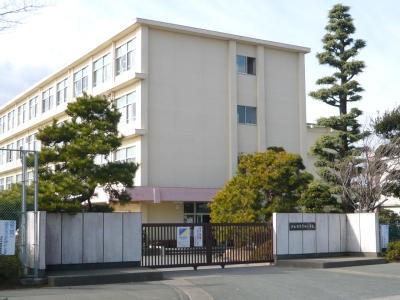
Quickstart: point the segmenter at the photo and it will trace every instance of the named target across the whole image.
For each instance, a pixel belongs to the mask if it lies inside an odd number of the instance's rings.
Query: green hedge
[[[18,284],[20,276],[22,275],[22,269],[21,264],[19,259],[17,255],[11,256],[6,256],[0,255],[0,286],[12,286]]]
[[[392,241],[394,242],[389,242],[388,245],[387,249],[385,253],[385,256],[388,261],[400,261],[400,241]]]

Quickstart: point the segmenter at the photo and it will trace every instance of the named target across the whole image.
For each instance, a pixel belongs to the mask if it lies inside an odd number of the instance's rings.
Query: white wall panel
[[[341,251],[341,234],[340,225],[341,227],[340,218],[340,214],[327,214],[329,227],[329,235],[328,252],[331,253],[337,253]]]
[[[303,231],[299,230],[291,231],[289,229],[289,254],[302,254],[303,250]],[[303,218],[302,217],[302,213],[290,213],[288,214],[289,218],[289,224],[292,223],[302,223]]]
[[[104,262],[119,262],[123,261],[122,248],[122,237],[123,233],[122,224],[122,213],[104,213]]]
[[[103,213],[84,213],[83,216],[83,263],[98,263],[103,262],[104,257],[103,248]]]
[[[46,227],[46,264],[49,265],[57,264],[61,264],[61,240],[62,236],[61,227],[61,214],[51,213],[47,214]]]
[[[62,230],[62,264],[78,264],[82,263],[83,259],[82,246],[83,248],[83,219],[82,212],[74,215],[68,214],[62,214],[61,222]]]
[[[316,230],[306,230],[304,231],[303,232],[303,254],[316,253]],[[303,222],[316,222],[316,218],[315,214],[311,213],[306,213],[308,214],[303,214]]]
[[[320,213],[316,214],[316,231],[317,241],[316,245],[317,253],[328,253],[329,251],[329,230],[328,215],[326,214],[318,214]]]

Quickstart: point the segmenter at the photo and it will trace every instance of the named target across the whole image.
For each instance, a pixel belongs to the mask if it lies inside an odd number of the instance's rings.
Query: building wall
[[[298,61],[298,54],[269,49],[265,49],[265,87],[266,109],[266,135],[267,147],[274,146],[279,146],[284,147],[286,151],[301,153],[300,145],[299,126],[299,106],[298,83],[299,78]],[[307,125],[303,124],[304,128]]]
[[[149,167],[149,185],[158,186],[205,187],[219,187],[223,185],[228,176],[228,145],[227,78],[228,74],[227,57],[227,42],[158,30],[149,29],[149,114],[148,143]]]
[[[220,187],[230,178],[229,169],[236,169],[235,163],[238,154],[265,150],[269,146],[282,146],[288,151],[304,154],[301,132],[305,132],[305,116],[300,112],[301,90],[301,71],[298,53],[285,52],[262,47],[264,64],[264,70],[257,70],[255,75],[236,73],[236,54],[260,58],[255,45],[235,43],[235,54],[230,57],[229,41],[224,41],[174,32],[149,29],[149,70],[148,74],[149,104],[148,152],[149,158],[148,176],[150,185],[161,186],[206,187]],[[230,127],[230,113],[236,114],[236,105],[256,106],[261,121],[256,125],[243,125],[236,122]],[[236,96],[236,104],[229,99],[231,90]],[[233,88],[229,82],[230,75],[236,83]],[[236,137],[236,143],[230,144],[232,135]],[[261,144],[259,134],[266,143]],[[258,93],[263,88],[261,99]],[[234,68],[230,69],[229,64],[233,64]],[[259,83],[260,77],[263,82]]]
[[[56,92],[56,83],[68,77],[69,101],[73,101],[73,73],[88,65],[88,94],[103,94],[115,99],[132,92],[136,92],[136,122],[119,128],[124,137],[122,147],[136,146],[136,160],[140,165],[134,184],[143,186],[219,188],[235,173],[238,154],[265,150],[269,146],[282,146],[287,150],[305,155],[305,142],[304,81],[304,48],[244,38],[232,36],[226,37],[221,33],[203,32],[199,29],[183,30],[173,25],[160,24],[154,25],[149,21],[121,32],[95,49],[36,85],[0,108],[0,116],[33,97],[38,95],[38,117],[0,136],[0,148],[27,133],[34,133],[42,126],[49,124],[54,117],[65,119],[66,102],[46,113],[41,115],[42,92],[51,86]],[[132,69],[119,75],[115,76],[115,49],[136,36],[135,64]],[[107,53],[111,55],[111,79],[97,87],[92,88],[93,62]],[[257,107],[257,125],[243,125],[237,123],[237,105],[243,105]],[[236,70],[236,58],[238,54],[257,58],[256,75],[238,74]],[[0,178],[5,174],[15,174],[19,170],[0,167]]]

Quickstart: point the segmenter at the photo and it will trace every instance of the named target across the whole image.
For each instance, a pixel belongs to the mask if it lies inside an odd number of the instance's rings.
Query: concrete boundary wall
[[[41,211],[37,212],[37,232],[38,244],[35,250],[35,213],[31,211],[26,214],[27,217],[26,222],[27,226],[26,237],[27,246],[26,249],[26,267],[34,270],[35,264],[35,256],[37,257],[38,267],[39,270],[44,270],[46,266],[45,248],[46,236],[46,212]]]
[[[377,254],[379,251],[379,228],[378,215],[373,213],[335,214],[311,213],[273,213],[273,247],[274,255],[279,258],[308,256],[312,257],[350,253],[367,254]],[[290,225],[295,223],[300,224],[311,223],[315,225],[315,228],[310,230],[290,230]]]
[[[141,256],[141,213],[136,213],[124,212],[122,213],[79,213],[75,214],[59,213],[48,213],[46,220],[46,236],[45,240],[46,250],[46,266],[63,265],[122,263],[133,263],[140,264]]]

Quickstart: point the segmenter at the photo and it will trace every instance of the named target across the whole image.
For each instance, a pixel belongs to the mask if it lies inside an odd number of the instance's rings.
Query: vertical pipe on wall
[[[231,178],[233,177],[236,171],[237,166],[238,146],[237,142],[238,138],[237,131],[237,83],[236,60],[236,41],[230,40],[228,43],[228,120],[229,124],[228,128],[229,132],[229,151],[228,156],[229,160],[228,167],[228,177]]]
[[[307,145],[306,141],[307,135],[306,137],[307,131],[306,133],[307,127],[306,122],[306,109],[305,86],[305,70],[304,53],[299,53],[298,56],[298,101],[299,123],[299,153],[302,157],[305,163],[307,163],[307,157],[308,149],[306,149]],[[310,166],[306,166],[307,168],[312,167]]]
[[[141,129],[146,130],[146,134],[141,136],[141,150],[140,157],[141,155],[140,168],[140,176],[141,174],[140,183],[143,187],[149,184],[149,160],[148,156],[149,142],[149,122],[148,118],[149,112],[149,28],[146,26],[142,26],[140,34],[140,71],[146,75],[145,79],[141,81],[141,87],[140,85],[141,93],[140,105],[141,109],[140,113],[141,125],[140,123]]]
[[[267,106],[265,95],[265,62],[264,58],[265,56],[265,51],[264,46],[257,46],[256,69],[256,80],[257,84],[256,85],[257,91],[256,96],[257,94],[257,149],[260,153],[266,150],[266,104]]]

